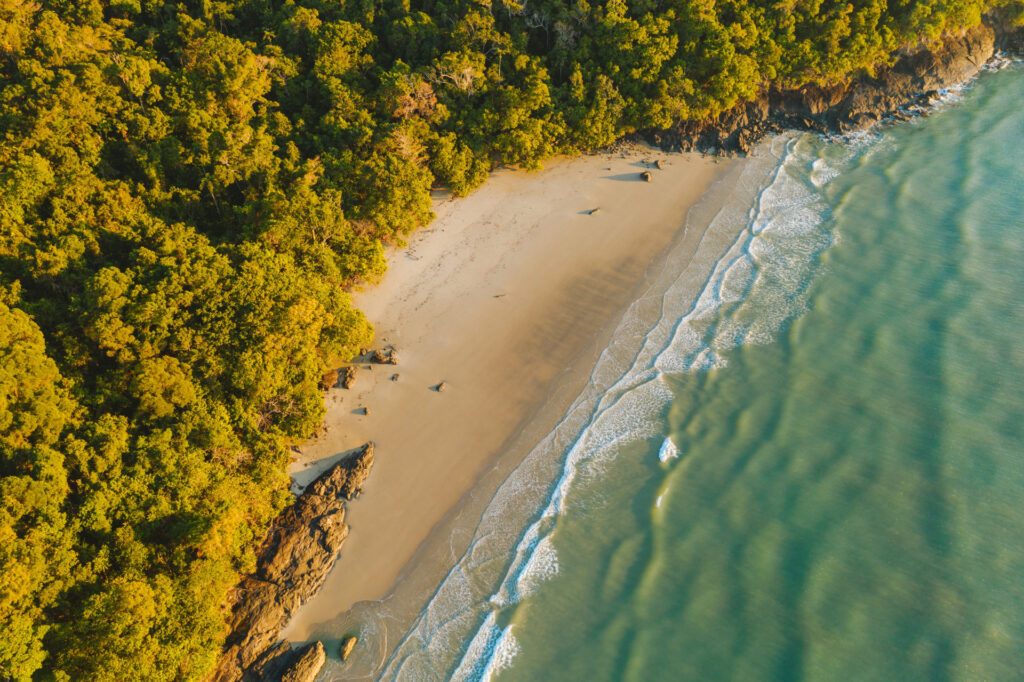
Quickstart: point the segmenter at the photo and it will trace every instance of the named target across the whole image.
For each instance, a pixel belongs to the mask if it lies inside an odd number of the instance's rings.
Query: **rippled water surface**
[[[701,249],[704,269],[682,263],[657,293],[638,303],[594,373],[591,390],[501,490],[482,521],[474,542],[380,672],[385,679],[618,680],[1024,680],[1024,69],[1013,67],[985,75],[931,116],[840,142],[806,135],[777,138],[736,182],[752,199],[718,212]]]

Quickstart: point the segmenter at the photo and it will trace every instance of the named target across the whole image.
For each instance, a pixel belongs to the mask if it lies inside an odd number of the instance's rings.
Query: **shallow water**
[[[663,286],[637,303],[592,376],[591,388],[498,493],[477,529],[474,541],[379,673],[384,679],[613,680],[1024,680],[1024,333],[1024,68],[1012,67],[983,77],[930,116],[842,141],[804,135],[775,138],[735,183],[740,193],[713,216],[699,258],[666,273]]]

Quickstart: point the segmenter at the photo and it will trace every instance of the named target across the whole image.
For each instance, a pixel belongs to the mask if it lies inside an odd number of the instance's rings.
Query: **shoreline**
[[[522,451],[522,442],[534,443],[549,430],[552,422],[544,422],[544,418],[550,419],[561,414],[581,387],[580,377],[586,376],[583,370],[591,366],[603,347],[601,343],[613,330],[619,316],[633,299],[627,296],[617,315],[613,315],[601,329],[591,327],[590,343],[581,345],[582,350],[566,355],[572,359],[558,371],[549,373],[545,381],[559,389],[558,395],[548,395],[544,400],[524,401],[532,405],[531,409],[523,409],[523,401],[516,402],[520,417],[514,428],[507,429],[509,435],[490,451],[490,456],[471,458],[475,465],[469,473],[459,466],[459,480],[453,485],[451,480],[443,478],[442,483],[464,492],[460,495],[446,494],[441,509],[426,509],[422,516],[434,521],[423,533],[424,523],[418,517],[417,524],[422,536],[419,543],[414,542],[416,533],[405,532],[399,540],[402,548],[394,554],[407,556],[405,560],[385,560],[386,570],[373,570],[373,557],[382,555],[379,551],[375,556],[371,551],[372,547],[353,552],[350,545],[355,544],[352,540],[340,554],[323,590],[309,600],[308,604],[300,608],[292,621],[283,631],[281,637],[291,645],[317,638],[330,642],[339,639],[345,627],[350,632],[359,631],[361,636],[367,624],[367,617],[386,603],[390,606],[396,595],[396,588],[407,588],[402,590],[406,599],[419,589],[421,602],[430,595],[425,593],[442,573],[425,569],[423,564],[451,564],[460,551],[456,548],[460,542],[468,543],[469,538],[448,540],[440,536],[454,528],[458,533],[465,529],[465,517],[483,508],[474,504],[490,485],[490,492],[494,492],[501,480],[516,464],[515,457],[523,458],[526,453]],[[435,236],[436,231],[445,232],[450,226],[449,221],[461,222],[460,234],[483,214],[474,214],[472,209],[462,209],[462,220],[454,219],[452,214],[459,214],[461,206],[473,203],[474,198],[490,190],[490,194],[514,191],[508,187],[524,183],[547,184],[550,180],[550,175],[571,168],[588,164],[595,166],[607,162],[618,172],[613,162],[628,159],[633,162],[631,169],[619,175],[601,178],[637,182],[637,169],[650,168],[655,177],[655,185],[659,190],[665,187],[656,180],[661,171],[654,171],[650,161],[656,159],[671,159],[675,163],[688,163],[697,157],[694,153],[668,153],[633,142],[623,142],[612,151],[589,157],[553,160],[543,172],[525,174],[518,171],[500,171],[492,175],[485,186],[467,199],[443,201],[437,208],[438,216],[430,225],[419,232],[412,238],[409,247],[394,251],[389,257],[391,264],[384,283],[369,292],[355,296],[356,302],[377,323],[383,319],[388,320],[393,311],[385,309],[396,303],[412,308],[414,312],[438,303],[432,297],[437,288],[427,287],[429,291],[419,300],[412,300],[419,291],[398,300],[394,299],[396,286],[392,284],[388,294],[381,294],[380,290],[386,290],[388,282],[396,280],[391,272],[396,269],[417,271],[417,267],[409,266],[407,261],[417,262],[425,257],[420,252],[421,248],[428,250],[430,245],[443,239]],[[343,440],[353,446],[360,440],[350,434],[356,432],[373,440],[376,432],[367,429],[369,420],[374,419],[367,414],[361,414],[365,402],[384,381],[380,372],[399,373],[403,382],[407,378],[405,374],[407,357],[417,355],[406,351],[408,338],[402,339],[398,320],[402,317],[400,309],[394,316],[395,324],[389,326],[378,324],[378,342],[385,346],[396,345],[403,364],[395,367],[380,364],[375,371],[361,371],[359,381],[365,385],[357,385],[355,391],[342,391],[345,395],[339,395],[337,390],[332,390],[328,396],[329,403],[326,424],[328,431],[335,430],[335,434],[329,434],[303,446],[302,455],[290,469],[293,479],[293,489],[299,490],[316,476],[331,467],[347,454],[351,453],[351,449],[336,449],[335,445]],[[363,658],[375,656],[378,664],[391,645],[386,640],[386,635],[394,629],[401,633],[401,615],[377,612],[378,621],[377,628],[385,628],[385,641],[379,645],[377,654],[356,651],[353,664],[357,667],[344,669],[346,678],[351,674],[358,675],[364,668]],[[705,177],[703,188],[694,195],[687,194],[690,203],[681,212],[676,223],[677,238],[682,240],[687,212],[700,199],[716,177],[721,179],[729,166],[742,162],[728,161],[726,166],[712,173],[712,181]],[[562,220],[573,215],[594,221],[591,208],[584,208],[578,211],[569,211],[562,204],[569,200],[559,198],[555,202],[540,201],[542,207],[556,205],[563,211]],[[633,288],[624,287],[622,282],[617,282],[617,291],[621,294],[628,289],[635,296],[651,278],[649,266]],[[751,119],[750,133],[758,132],[752,139],[757,139],[776,131],[755,119]],[[350,568],[372,573],[374,577],[350,591],[352,579],[357,573]],[[651,259],[650,263],[663,262],[668,252],[676,242],[675,238]],[[720,132],[736,122],[719,121],[709,124],[709,130]],[[480,301],[455,296],[446,310],[467,302],[478,305]],[[359,599],[351,595],[366,589],[367,585],[377,585],[366,594],[377,592],[378,596]],[[721,156],[712,159],[700,158],[697,165],[703,165],[715,171],[712,165],[724,160]],[[499,245],[510,237],[504,233],[510,229],[504,225],[497,229],[498,234],[494,238]],[[364,538],[380,528],[366,528],[360,525],[360,533],[353,535],[353,539]],[[532,239],[526,240],[521,235],[508,246],[519,247],[525,242],[527,247],[534,243]],[[786,129],[816,129],[817,126],[787,125]],[[329,644],[329,659],[337,657],[337,647]],[[364,390],[367,377],[373,373],[373,386],[368,390]],[[476,261],[474,247],[465,254],[471,263]],[[595,204],[592,208],[600,208],[606,220],[608,212],[606,205]],[[445,268],[438,265],[432,269],[434,274],[445,275]],[[346,562],[345,558],[354,554],[358,557],[371,557],[369,561],[352,559]],[[544,343],[535,343],[531,348],[542,353],[545,349]],[[519,215],[513,218],[513,232],[518,233]],[[727,152],[729,147],[723,145],[714,148],[717,153]],[[636,247],[635,243],[627,243],[627,249],[619,253],[627,253]],[[338,599],[339,585],[349,596]],[[350,429],[348,433],[338,435],[337,426]],[[547,340],[560,340],[548,329]],[[427,496],[423,498],[430,503],[437,503],[436,497]],[[411,588],[407,584],[411,578],[420,588]],[[644,213],[649,213],[651,209],[647,202],[643,202]],[[492,294],[494,299],[505,298],[509,294]],[[613,193],[617,199],[609,202],[622,201],[621,193]],[[708,148],[692,142],[690,148]],[[389,622],[397,628],[382,626],[383,622]],[[573,297],[569,296],[561,301],[562,306]],[[367,519],[366,525],[374,525],[374,519]],[[902,110],[895,110],[895,115],[898,120]],[[379,589],[386,583],[391,587],[384,590]],[[394,490],[390,488],[386,495],[393,496]],[[386,502],[381,502],[377,507],[388,506]],[[576,245],[570,243],[566,248],[570,250]],[[441,546],[447,546],[447,557]],[[408,319],[402,319],[401,324],[408,324]],[[558,176],[559,181],[565,181],[566,177]],[[986,59],[979,65],[972,65],[980,69]],[[516,214],[514,207],[508,213]],[[579,336],[584,336],[579,330],[575,330]],[[359,407],[351,409],[357,401]],[[372,510],[363,513],[369,516]],[[600,198],[609,197],[601,193]],[[462,294],[473,294],[470,290]],[[409,273],[403,278],[409,280]],[[525,359],[531,359],[527,352]],[[571,206],[577,210],[581,206]],[[358,415],[365,419],[357,420]],[[347,562],[349,570],[344,568]],[[361,522],[357,515],[356,522]],[[375,408],[374,415],[379,414]]]
[[[355,443],[373,439],[378,445],[378,461],[365,498],[350,504],[354,528],[322,590],[298,611],[281,636],[294,644],[323,633],[333,640],[341,635],[338,618],[359,604],[379,604],[413,573],[428,573],[434,578],[456,548],[445,551],[436,534],[461,524],[457,521],[506,474],[538,439],[548,432],[586,383],[590,371],[623,313],[646,287],[671,248],[683,237],[687,213],[715,181],[740,162],[665,152],[626,143],[610,153],[556,161],[538,173],[501,172],[470,197],[440,205],[436,221],[394,254],[383,283],[357,296],[357,303],[377,326],[379,343],[396,346],[401,364],[360,369],[353,388],[330,391],[326,435],[305,447],[291,470],[297,485],[311,479]],[[443,395],[429,389],[443,380],[449,387]],[[639,179],[643,171],[653,174],[650,184]],[[414,570],[424,562],[436,570]],[[415,581],[428,589],[431,578]]]
[[[1002,13],[994,12],[983,17],[981,23],[958,34],[947,34],[936,46],[923,43],[895,52],[893,64],[881,68],[876,75],[864,74],[830,86],[808,85],[795,90],[771,86],[750,101],[738,104],[710,121],[684,121],[667,130],[645,131],[639,136],[660,147],[677,151],[697,151],[719,155],[746,154],[760,141],[770,135],[792,130],[844,135],[890,121],[905,121],[919,115],[938,100],[945,89],[972,80],[998,53],[1021,54],[1024,49],[1024,26],[1015,26]]]

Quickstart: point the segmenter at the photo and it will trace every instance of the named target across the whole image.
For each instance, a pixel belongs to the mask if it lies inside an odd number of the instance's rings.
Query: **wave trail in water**
[[[509,623],[511,611],[545,579],[558,573],[558,558],[550,539],[575,487],[600,474],[601,462],[624,444],[664,437],[663,414],[672,397],[663,375],[720,366],[723,353],[739,344],[769,342],[789,319],[803,311],[807,286],[819,255],[833,240],[823,225],[827,210],[819,191],[835,174],[833,165],[847,160],[818,156],[821,145],[808,135],[774,138],[748,165],[736,184],[736,192],[755,199],[726,202],[707,227],[695,258],[671,272],[630,308],[591,375],[591,383],[552,432],[525,459],[500,488],[482,518],[469,548],[447,575],[420,616],[385,665],[382,678],[483,680],[511,664],[517,648]]]

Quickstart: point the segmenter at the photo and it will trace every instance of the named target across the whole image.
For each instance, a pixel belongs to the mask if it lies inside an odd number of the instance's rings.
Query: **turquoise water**
[[[386,663],[383,678],[539,680],[1024,680],[1024,106],[1024,68],[987,73],[931,116],[840,142],[804,134],[774,139],[738,186],[751,185],[753,202],[718,211],[701,252],[658,292],[637,304],[594,374],[592,389],[504,487],[478,528],[476,540]]]

